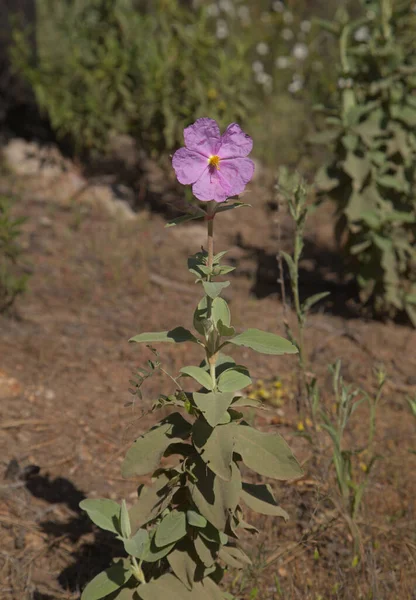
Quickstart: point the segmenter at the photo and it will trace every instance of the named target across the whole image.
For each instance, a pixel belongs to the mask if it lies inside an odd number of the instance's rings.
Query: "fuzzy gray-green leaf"
[[[144,554],[149,541],[149,537],[148,532],[144,529],[139,529],[130,539],[124,540],[124,548],[128,554],[137,558],[141,559]]]
[[[248,507],[257,512],[262,514],[282,517],[286,520],[288,520],[288,515],[276,502],[271,489],[269,485],[259,484],[242,483],[242,492],[241,497]]]
[[[197,481],[189,481],[188,485],[192,499],[201,514],[213,525],[218,529],[223,530],[225,526],[229,512],[235,510],[241,493],[241,477],[239,469],[235,463],[232,463],[232,476],[230,481],[225,481],[217,476],[200,460],[195,460],[193,471]]]
[[[170,480],[163,472],[151,486],[142,486],[139,493],[139,500],[130,508],[129,513],[130,521],[133,532],[157,517],[168,505],[172,496],[177,489],[173,486],[168,486]]]
[[[210,375],[203,369],[199,367],[193,366],[188,366],[180,369],[180,372],[191,377],[199,383],[200,385],[208,390],[212,390],[213,384]]]
[[[227,303],[223,298],[218,297],[213,300],[212,305],[212,315],[215,323],[221,320],[224,325],[228,327],[230,326],[231,318],[230,310]]]
[[[159,342],[177,343],[190,342],[198,343],[197,338],[188,330],[182,327],[177,327],[171,330],[160,332],[151,332],[139,334],[129,339],[129,342],[145,343],[149,344]]]
[[[127,565],[128,563],[123,559],[119,559],[119,561],[104,571],[100,573],[90,581],[82,593],[81,600],[99,600],[107,596],[122,586],[131,578],[132,574]]]
[[[245,367],[238,366],[231,368],[224,371],[219,375],[217,383],[219,390],[223,392],[235,392],[244,388],[251,385],[252,381],[248,373],[248,371]]]
[[[261,432],[245,424],[230,424],[229,427],[234,429],[235,447],[235,451],[240,454],[246,466],[258,473],[264,476],[280,480],[287,480],[300,477],[303,473],[295,457],[287,444],[279,434]]]
[[[244,346],[252,349],[260,353],[275,355],[292,354],[299,352],[297,348],[287,340],[279,336],[272,333],[263,331],[256,329],[247,329],[246,331],[238,335],[234,338],[228,341],[228,342],[238,346]]]
[[[212,392],[206,394],[195,392],[193,398],[196,405],[203,414],[205,418],[211,427],[215,427],[219,423],[233,400],[233,393]]]
[[[173,413],[160,422],[161,423],[137,439],[128,451],[122,465],[122,473],[123,477],[128,477],[134,475],[144,475],[155,470],[159,464],[161,458],[169,446],[171,444],[182,441],[189,433],[191,428],[190,424],[178,413]]]
[[[192,590],[197,564],[188,551],[187,552],[186,545],[193,549],[193,546],[191,540],[187,540],[187,544],[181,549],[176,548],[167,557],[169,564],[174,573],[187,588],[187,589]]]
[[[121,533],[120,528],[120,513],[121,509],[119,504],[109,499],[86,499],[81,501],[79,505],[81,509],[86,511],[90,519],[98,526],[102,529],[118,534]]]
[[[185,512],[174,510],[164,517],[156,529],[155,542],[159,548],[175,542],[183,538],[186,534],[186,517]]]
[[[233,454],[234,442],[232,431],[227,424],[223,425],[219,425],[214,428],[210,427],[205,421],[198,419],[193,426],[193,439],[194,445],[198,448],[201,453],[201,457],[203,460],[216,475],[227,481],[231,480],[232,472],[231,466]]]
[[[205,282],[204,280],[203,284],[204,290],[207,296],[208,296],[213,299],[217,298],[225,288],[226,288],[230,285],[230,281],[222,282]]]

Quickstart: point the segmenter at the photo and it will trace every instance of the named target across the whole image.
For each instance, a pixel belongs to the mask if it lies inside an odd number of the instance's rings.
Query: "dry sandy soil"
[[[191,324],[192,309],[201,295],[186,267],[186,257],[205,243],[205,228],[197,222],[178,228],[164,229],[165,219],[161,214],[142,206],[135,220],[119,222],[100,208],[72,201],[56,203],[52,196],[8,175],[0,181],[6,193],[19,195],[15,211],[28,217],[24,230],[24,243],[33,272],[28,293],[19,300],[13,314],[0,316],[0,443],[2,470],[0,485],[0,600],[39,600],[78,599],[86,582],[121,551],[111,539],[93,527],[77,506],[84,497],[107,497],[132,502],[141,479],[125,481],[120,476],[120,463],[131,441],[160,417],[148,411],[158,392],[172,391],[170,380],[157,375],[143,387],[143,400],[133,400],[128,390],[131,374],[149,358],[147,349],[126,343],[133,334]],[[378,414],[376,449],[381,458],[374,467],[359,520],[363,552],[362,561],[355,566],[352,539],[346,518],[330,499],[338,499],[328,436],[321,432],[322,454],[316,458],[306,440],[298,435],[296,404],[298,374],[296,358],[260,356],[243,351],[235,354],[250,367],[252,377],[268,383],[280,378],[283,388],[282,404],[249,416],[259,428],[282,432],[304,466],[305,476],[301,481],[273,485],[277,496],[291,518],[287,524],[268,517],[257,518],[260,536],[246,545],[254,566],[244,574],[229,574],[225,583],[239,600],[344,599],[410,600],[416,598],[416,477],[415,426],[405,398],[416,394],[416,332],[404,324],[369,320],[358,310],[351,287],[339,281],[340,263],[330,235],[332,214],[325,207],[311,218],[302,271],[303,295],[330,289],[332,298],[311,316],[305,333],[310,369],[318,375],[323,391],[323,401],[330,411],[333,403],[328,365],[340,356],[346,381],[374,393],[374,366],[383,364],[389,376]],[[255,208],[223,213],[217,220],[216,250],[230,249],[230,259],[237,267],[227,294],[238,331],[250,325],[283,334],[283,314],[275,255],[278,249],[275,207],[272,194],[255,183],[246,198]],[[200,358],[191,347],[184,345],[159,348],[164,368],[171,372]],[[359,448],[365,441],[367,412],[363,409],[350,425],[348,447]],[[291,227],[282,215],[282,245],[290,249]]]

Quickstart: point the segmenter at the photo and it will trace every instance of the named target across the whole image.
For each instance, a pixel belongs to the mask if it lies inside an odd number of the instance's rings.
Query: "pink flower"
[[[252,138],[243,132],[238,124],[234,123],[230,124],[222,136],[218,125],[215,120],[208,118],[201,118],[184,130],[185,147],[178,149],[173,156],[172,164],[179,182],[183,184],[192,184],[192,190],[195,197],[202,201],[209,201],[224,202],[230,197],[240,194],[251,179],[254,172],[254,162],[246,157],[251,152],[253,144]]]

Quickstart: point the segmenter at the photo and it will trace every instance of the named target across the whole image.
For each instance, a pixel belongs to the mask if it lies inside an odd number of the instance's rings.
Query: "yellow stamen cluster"
[[[217,155],[211,155],[208,160],[209,167],[210,166],[212,166],[218,170],[219,169],[220,157]]]

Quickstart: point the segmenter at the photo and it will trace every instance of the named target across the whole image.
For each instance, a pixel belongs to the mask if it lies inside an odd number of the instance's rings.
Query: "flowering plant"
[[[231,283],[215,279],[231,272],[234,268],[220,263],[226,252],[214,254],[213,235],[215,215],[222,210],[238,207],[242,203],[217,204],[242,191],[253,174],[253,162],[246,157],[252,147],[252,140],[235,124],[230,125],[222,137],[216,123],[210,119],[200,119],[185,130],[185,147],[174,153],[173,164],[179,181],[192,185],[197,198],[208,203],[198,214],[207,220],[208,236],[207,247],[188,259],[188,267],[204,294],[194,313],[194,332],[179,326],[168,331],[138,334],[129,341],[154,345],[161,342],[179,344],[187,342],[197,345],[203,351],[200,365],[183,366],[175,379],[176,389],[171,395],[160,394],[152,410],[169,407],[173,410],[157,424],[137,439],[128,451],[122,466],[122,474],[126,477],[152,474],[151,484],[139,487],[137,502],[128,509],[124,500],[120,504],[108,499],[82,501],[81,506],[98,526],[111,532],[123,542],[128,558],[117,559],[111,567],[94,578],[83,591],[82,600],[96,600],[103,597],[120,600],[160,600],[163,596],[173,600],[202,600],[231,598],[217,587],[227,567],[242,568],[251,561],[237,543],[242,532],[257,533],[256,528],[245,521],[242,504],[263,514],[287,518],[287,513],[277,504],[270,486],[243,481],[240,469],[241,463],[263,476],[283,480],[299,477],[303,471],[280,434],[257,431],[244,420],[244,407],[259,407],[260,403],[245,396],[241,390],[251,384],[249,370],[224,352],[237,346],[244,346],[260,353],[276,355],[298,352],[294,344],[272,333],[252,328],[237,334],[231,323],[230,309],[220,293]],[[179,456],[175,465],[160,465],[161,457]],[[190,379],[198,384],[199,391],[187,391],[185,384]]]

